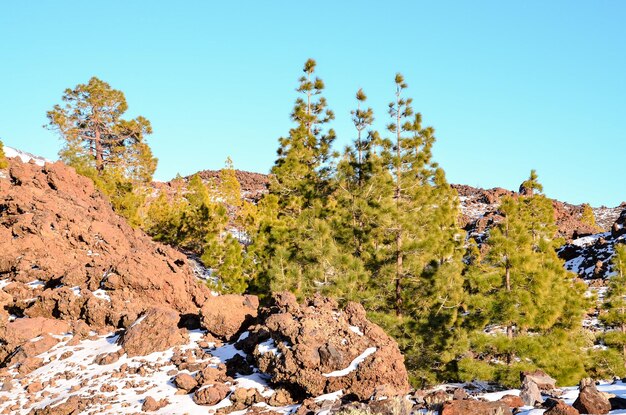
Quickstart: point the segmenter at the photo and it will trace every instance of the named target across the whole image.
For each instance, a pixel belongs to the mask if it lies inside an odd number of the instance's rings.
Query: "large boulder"
[[[519,397],[520,397],[524,404],[528,406],[532,406],[543,403],[543,399],[540,390],[538,386],[530,377],[526,377],[523,381]]]
[[[543,371],[539,369],[534,371],[525,371],[520,373],[520,379],[522,383],[527,379],[533,382],[537,385],[540,390],[545,391],[551,391],[556,389],[556,380],[547,374]]]
[[[259,324],[251,328],[248,336],[237,343],[237,347],[247,352],[262,372],[271,375],[273,382],[290,389],[294,396],[315,396],[340,390],[347,394],[352,394],[361,399],[369,399],[377,389],[384,386],[388,396],[405,394],[410,388],[403,358],[395,341],[385,334],[383,330],[366,319],[365,311],[360,304],[350,303],[341,311],[334,300],[317,296],[300,305],[292,293],[275,293],[269,307],[261,309],[259,313]]]
[[[573,405],[573,407],[583,414],[593,414],[597,415],[608,414],[611,409],[611,404],[608,398],[598,390],[593,380],[589,378],[585,378],[580,381],[579,388],[579,395]]]
[[[175,346],[184,344],[188,342],[188,337],[186,330],[177,328],[180,317],[176,311],[164,308],[155,307],[150,309],[138,319],[133,324],[120,338],[118,343],[123,347],[129,357],[147,355],[154,352],[163,351]]]
[[[212,298],[202,306],[201,313],[201,325],[211,334],[223,340],[229,340],[242,330],[246,324],[250,324],[256,317],[259,304],[258,297],[251,295],[223,295]]]

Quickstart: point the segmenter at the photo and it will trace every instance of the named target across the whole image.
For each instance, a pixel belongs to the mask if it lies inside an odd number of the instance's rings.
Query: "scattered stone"
[[[149,396],[147,397],[146,397],[142,406],[142,411],[149,412],[157,411],[158,410],[168,405],[169,401],[166,399],[162,399],[158,401],[156,401],[153,397]]]
[[[468,399],[469,397],[468,393],[466,392],[464,388],[458,388],[454,390],[453,395],[453,400],[461,400]]]
[[[525,377],[522,383],[522,387],[519,396],[524,404],[528,406],[534,406],[543,403],[543,399],[539,388],[537,384],[529,377]]]
[[[198,386],[198,382],[191,375],[184,373],[180,373],[175,377],[173,381],[176,386],[180,389],[184,390],[188,393]]]
[[[566,404],[562,400],[557,400],[555,404],[551,406],[548,410],[544,412],[544,415],[580,415],[579,411],[573,407]]]
[[[525,404],[521,398],[519,396],[515,395],[507,394],[508,395],[504,395],[501,399],[499,399],[500,402],[504,402],[509,408],[518,408],[524,406]]]
[[[592,378],[585,378],[580,381],[579,388],[579,395],[573,405],[580,413],[587,414],[596,414],[600,415],[609,413],[611,409],[611,404],[608,398],[603,394],[599,392]]]
[[[531,372],[527,371],[520,373],[520,381],[523,383],[525,379],[529,379],[535,383],[541,391],[550,391],[556,389],[556,380],[541,370],[536,370]]]
[[[194,402],[199,405],[210,406],[214,405],[218,403],[224,399],[230,392],[230,388],[224,384],[219,383],[212,386],[203,387],[195,391],[193,397]]]
[[[512,415],[511,409],[503,402],[488,402],[473,400],[453,400],[443,404],[441,415]]]

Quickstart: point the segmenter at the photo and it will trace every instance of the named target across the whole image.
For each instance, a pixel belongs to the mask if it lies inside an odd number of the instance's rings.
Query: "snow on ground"
[[[30,160],[34,160],[35,164],[42,166],[46,163],[53,163],[49,160],[17,149],[11,148],[13,147],[4,146],[4,150],[6,157],[11,158],[19,157],[24,163],[28,163]]]
[[[598,390],[621,397],[626,397],[626,384],[620,381],[614,383],[604,382],[598,385]],[[489,401],[496,401],[506,395],[514,395],[519,396],[521,390],[517,389],[503,391],[479,394],[478,397],[481,397]],[[562,388],[563,394],[560,398],[568,405],[572,405],[578,396],[578,387],[565,387],[567,388]],[[535,409],[531,407],[525,407],[517,414],[522,415],[535,415],[542,414],[546,411],[543,409]],[[615,410],[610,412],[611,415],[626,414],[626,410]]]
[[[95,402],[82,413],[89,414],[123,414],[140,413],[145,397],[150,396],[156,399],[167,399],[169,404],[154,414],[173,414],[205,415],[232,404],[228,398],[213,406],[201,406],[194,403],[191,394],[176,395],[178,390],[172,382],[172,371],[177,368],[170,361],[174,353],[174,348],[144,356],[130,358],[124,355],[115,363],[104,365],[94,363],[96,356],[115,352],[121,348],[117,344],[118,336],[113,333],[80,341],[77,345],[67,345],[72,336],[62,336],[62,341],[50,350],[40,355],[45,365],[17,381],[17,370],[14,366],[8,370],[13,377],[11,391],[0,390],[0,412],[18,403],[19,408],[11,412],[17,415],[28,414],[32,409],[63,402],[73,395]],[[275,391],[268,385],[269,377],[256,371],[252,375],[236,375],[231,391],[237,387],[255,388],[265,397],[271,396]],[[216,366],[237,354],[245,355],[231,344],[226,344],[218,348],[206,349],[212,356],[205,363]],[[190,343],[179,348],[183,351],[200,347],[198,343],[204,336],[203,331],[190,331]],[[25,388],[36,382],[40,382],[46,386],[42,392],[28,393]],[[275,408],[262,404],[257,404],[280,413],[292,413],[298,406]]]

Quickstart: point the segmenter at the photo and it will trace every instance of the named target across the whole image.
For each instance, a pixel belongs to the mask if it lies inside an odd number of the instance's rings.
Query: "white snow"
[[[270,339],[264,342],[257,345],[258,349],[259,354],[271,353],[275,355],[280,356],[280,352],[279,352],[273,339],[270,338]]]
[[[105,398],[103,402],[97,402],[85,410],[84,414],[132,414],[141,413],[141,407],[145,398],[150,395],[156,399],[168,399],[169,405],[154,413],[159,415],[172,414],[207,415],[232,404],[228,397],[214,406],[201,406],[194,403],[191,394],[177,395],[177,389],[172,383],[168,372],[176,367],[170,362],[174,352],[174,348],[144,356],[130,358],[124,354],[117,362],[107,365],[98,365],[93,362],[97,355],[119,351],[117,335],[101,336],[91,340],[82,340],[77,346],[68,346],[69,336],[62,337],[62,341],[50,350],[40,355],[45,365],[31,373],[21,382],[8,378],[13,387],[11,391],[0,391],[0,412],[7,410],[16,403],[20,403],[20,408],[9,413],[20,415],[27,415],[33,409],[59,403],[74,395],[83,397],[98,396]],[[251,375],[236,377],[231,391],[237,387],[256,388],[264,397],[270,397],[275,391],[268,386],[269,377],[257,371]],[[231,343],[210,351],[213,356],[207,360],[207,364],[218,364],[240,352],[235,350]],[[190,343],[181,347],[182,351],[199,348],[197,344],[206,334],[199,330],[189,332]],[[35,381],[46,383],[52,379],[56,379],[45,387],[46,394],[28,394],[25,387]],[[268,409],[285,414],[295,411],[297,405],[278,408],[262,405]],[[145,372],[133,374],[127,372],[122,376],[118,376],[122,365],[132,368],[140,368]],[[16,367],[11,367],[8,373],[15,377],[17,373]],[[244,410],[232,414],[244,414]],[[68,358],[66,352],[73,352]]]
[[[79,286],[75,286],[71,288],[71,289],[75,296],[80,297],[81,297],[81,293],[80,292],[81,290]]]
[[[6,146],[4,146],[4,150],[6,157],[11,158],[19,157],[24,163],[28,163],[30,160],[34,160],[35,164],[42,166],[46,163],[51,163],[51,161],[42,157],[36,156],[32,154]]]
[[[96,289],[98,290],[93,291],[93,295],[98,298],[111,302],[111,298],[110,297],[105,290],[101,289]]]
[[[356,326],[349,326],[349,329],[353,332],[360,336],[362,336],[364,335],[360,328]]]
[[[360,355],[353,360],[348,367],[341,370],[330,372],[332,373],[323,374],[323,376],[328,377],[338,377],[345,376],[350,373],[357,369],[359,364],[363,362],[367,357],[371,355],[377,351],[377,347],[368,348]]]
[[[140,324],[146,318],[146,314],[145,314],[141,316],[131,325],[131,328],[136,326]]]
[[[338,390],[338,391],[322,395],[319,396],[315,398],[315,402],[332,401],[339,399],[343,396],[343,390]]]
[[[576,246],[583,247],[588,246],[596,242],[598,239],[603,238],[609,237],[611,234],[610,232],[605,232],[607,233],[603,233],[591,235],[579,238],[572,241],[571,244]]]
[[[4,289],[4,287],[5,287],[12,283],[12,281],[11,281],[7,279],[3,280],[0,280],[0,289]]]
[[[26,284],[30,289],[36,289],[36,288],[45,286],[45,283],[42,281],[38,280],[34,280]]]

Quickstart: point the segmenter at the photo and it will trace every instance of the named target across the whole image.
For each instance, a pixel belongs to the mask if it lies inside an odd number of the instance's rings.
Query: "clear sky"
[[[145,115],[155,128],[149,141],[160,163],[155,178],[166,181],[178,172],[184,175],[203,169],[219,169],[230,155],[237,168],[267,173],[275,158],[278,137],[287,134],[297,81],[304,61],[311,56],[318,61],[318,75],[326,82],[326,98],[336,114],[337,148],[341,149],[354,135],[349,114],[357,88],[363,87],[377,116],[376,128],[383,130],[387,122],[386,105],[392,98],[394,73],[404,73],[416,110],[438,131],[435,158],[445,168],[450,182],[485,187],[517,188],[532,167],[537,169],[548,196],[571,202],[614,206],[626,199],[626,1],[619,1],[365,1],[86,1],[0,1],[0,137],[5,144],[54,159],[61,145],[55,134],[42,128],[47,110],[60,101],[63,90],[97,76],[126,93],[130,117]]]

